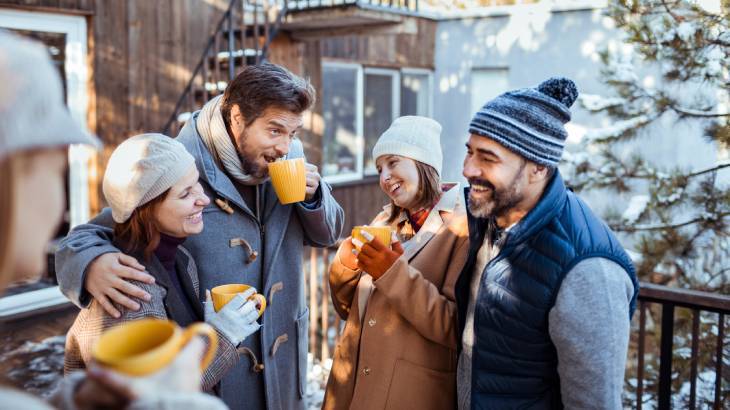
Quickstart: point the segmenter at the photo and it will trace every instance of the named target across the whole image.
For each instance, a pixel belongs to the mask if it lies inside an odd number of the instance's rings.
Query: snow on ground
[[[306,403],[308,410],[319,410],[322,406],[326,384],[332,364],[332,359],[327,359],[322,363],[310,353],[308,355],[308,363],[307,380]]]

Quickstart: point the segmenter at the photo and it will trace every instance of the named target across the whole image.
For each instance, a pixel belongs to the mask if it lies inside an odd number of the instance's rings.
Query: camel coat
[[[336,349],[327,387],[323,409],[450,409],[456,406],[456,361],[457,331],[454,286],[465,262],[468,248],[468,231],[464,205],[460,198],[460,190],[457,184],[444,193],[417,234],[403,243],[405,252],[383,276],[374,282],[368,273],[346,268],[340,261],[339,253],[330,267],[329,278],[332,299],[337,312],[347,322]],[[391,224],[400,237],[410,228],[404,213]],[[390,204],[373,220],[372,225],[384,225],[391,212]]]

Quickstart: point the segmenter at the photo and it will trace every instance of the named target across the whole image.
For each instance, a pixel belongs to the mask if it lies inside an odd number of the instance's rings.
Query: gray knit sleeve
[[[621,409],[625,367],[629,340],[629,304],[634,291],[632,283],[627,273],[615,262],[602,258],[589,258],[577,264],[566,276],[561,286],[554,306],[549,313],[549,332],[558,354],[558,370],[560,378],[562,400],[566,409]]]

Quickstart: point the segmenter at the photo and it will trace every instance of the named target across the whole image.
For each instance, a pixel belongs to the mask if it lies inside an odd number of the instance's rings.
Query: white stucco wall
[[[597,53],[604,47],[621,47],[618,32],[600,7],[569,8],[557,11],[549,5],[537,5],[504,8],[486,16],[457,18],[439,21],[436,40],[434,91],[434,118],[443,125],[442,143],[444,155],[444,179],[463,181],[461,171],[468,131],[468,125],[474,113],[471,106],[472,94],[472,73],[474,69],[499,67],[507,69],[507,84],[509,89],[533,86],[552,76],[567,76],[575,81],[581,93],[609,95],[611,90],[600,82],[601,62]],[[698,130],[690,125],[669,120],[652,128],[650,140],[642,139],[640,144],[628,144],[620,150],[626,157],[637,151],[647,154],[664,165],[697,168],[712,166],[716,162],[727,158],[727,152],[718,152],[714,146],[701,141]],[[573,107],[573,119],[569,125],[569,144],[580,139],[586,129],[609,125],[611,121],[604,116],[590,114],[576,102]],[[585,197],[600,214],[609,202],[620,211],[627,201],[606,201],[599,194]],[[721,175],[725,181],[730,180],[730,171]],[[649,81],[660,81],[650,75]]]

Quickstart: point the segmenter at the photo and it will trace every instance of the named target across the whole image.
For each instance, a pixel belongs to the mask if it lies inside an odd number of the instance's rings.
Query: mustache
[[[468,178],[469,185],[480,185],[488,187],[490,190],[495,191],[495,188],[493,184],[486,180],[478,179],[474,178],[470,178],[469,180]]]

